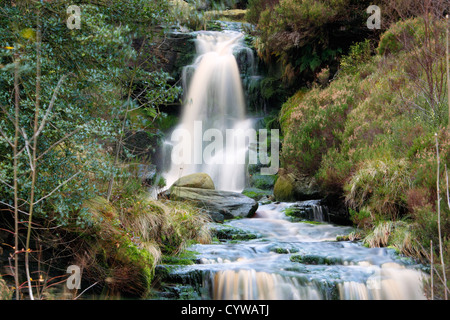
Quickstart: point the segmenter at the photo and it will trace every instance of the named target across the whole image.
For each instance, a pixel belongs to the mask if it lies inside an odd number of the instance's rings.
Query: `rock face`
[[[274,195],[277,201],[288,201],[303,200],[318,199],[322,197],[321,191],[314,177],[310,177],[306,175],[299,174],[287,173],[285,169],[280,169],[278,178],[275,184],[274,189]]]
[[[215,190],[214,182],[213,181],[209,175],[205,173],[195,173],[179,178],[173,185],[173,186],[180,187],[195,188],[204,189],[210,189]]]
[[[231,219],[241,217],[251,217],[256,211],[258,207],[258,203],[254,200],[240,193],[207,189],[183,187],[172,186],[166,195],[172,200],[185,201],[190,201],[200,208],[204,209],[211,217],[216,222],[222,222],[226,219]]]

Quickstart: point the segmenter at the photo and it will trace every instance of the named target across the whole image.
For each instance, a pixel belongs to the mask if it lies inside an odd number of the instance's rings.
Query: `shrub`
[[[391,54],[395,54],[407,48],[423,41],[424,33],[424,24],[422,18],[415,18],[413,19],[403,20],[399,21],[391,26],[381,37],[378,46],[377,51],[379,55]]]
[[[389,217],[395,219],[399,217],[399,213],[405,212],[406,204],[405,193],[411,186],[411,176],[409,163],[404,159],[388,159],[382,160],[378,159],[376,160],[369,160],[362,163],[360,169],[352,175],[351,179],[345,187],[347,204],[354,209],[366,206],[374,213]]]
[[[362,65],[370,60],[372,51],[370,39],[366,39],[365,41],[357,43],[351,46],[347,55],[343,56],[340,62],[340,72],[353,73]]]
[[[313,81],[316,73],[327,66],[336,71],[338,64],[338,57],[347,51],[348,47],[355,41],[360,41],[368,31],[364,24],[366,17],[365,9],[369,6],[369,1],[329,0],[286,0],[282,1],[274,0],[251,0],[248,7],[247,18],[250,22],[256,24],[258,28],[257,32],[259,37],[256,45],[259,55],[267,62],[278,62],[281,70],[281,78],[287,84],[295,89],[299,88],[300,84]]]
[[[281,156],[283,163],[283,167],[290,168],[303,173],[313,175],[320,166],[323,155],[325,155],[328,149],[338,147],[341,142],[341,134],[344,129],[347,114],[353,102],[351,88],[347,82],[341,83],[333,83],[327,88],[323,90],[315,88],[304,94],[298,94],[284,104],[281,111],[280,120],[282,129],[284,136],[284,141]]]

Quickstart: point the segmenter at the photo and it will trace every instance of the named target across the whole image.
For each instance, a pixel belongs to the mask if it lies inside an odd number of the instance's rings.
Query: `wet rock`
[[[285,209],[284,212],[287,216],[291,217],[292,221],[302,221],[306,220],[309,221],[313,221],[330,222],[328,211],[328,208],[322,204],[320,200],[308,200],[302,201],[297,202],[293,205]]]
[[[260,237],[260,235],[238,228],[224,225],[215,225],[215,226],[211,228],[211,232],[212,236],[217,238],[220,240],[239,240],[244,241],[249,240],[256,239]]]
[[[195,173],[179,178],[173,185],[173,186],[180,187],[197,188],[204,189],[209,189],[214,190],[215,188],[214,183],[212,179],[208,174],[204,173]]]
[[[165,194],[170,200],[183,201],[188,201],[205,210],[215,222],[222,222],[226,219],[232,219],[242,217],[252,217],[258,208],[258,203],[254,200],[240,193],[207,189],[182,187],[172,186],[169,191]]]
[[[278,174],[278,178],[274,186],[274,195],[277,201],[283,201],[305,200],[312,199],[318,199],[322,197],[322,193],[318,184],[314,177],[309,176],[304,174],[296,174],[287,172],[285,169],[280,169]]]

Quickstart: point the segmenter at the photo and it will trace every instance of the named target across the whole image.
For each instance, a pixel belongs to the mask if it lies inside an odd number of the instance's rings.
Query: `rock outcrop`
[[[204,173],[195,173],[179,178],[175,183],[174,181],[173,186],[180,187],[195,188],[206,189],[210,189],[215,190],[215,188],[214,183],[212,179],[208,174]]]
[[[197,173],[187,176],[181,178],[171,186],[169,190],[165,191],[161,196],[167,197],[168,199],[178,201],[188,201],[207,212],[214,222],[222,222],[226,219],[230,219],[253,216],[258,207],[258,202],[243,194],[235,192],[216,190],[211,187],[212,180],[206,173]]]
[[[307,175],[301,174],[288,173],[285,169],[280,169],[278,175],[279,175],[274,187],[274,195],[277,201],[289,201],[302,200],[319,199],[323,196],[319,186],[314,178]]]

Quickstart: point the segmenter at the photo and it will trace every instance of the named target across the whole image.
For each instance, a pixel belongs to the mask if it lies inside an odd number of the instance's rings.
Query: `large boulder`
[[[290,201],[301,200],[318,199],[323,197],[321,190],[314,177],[309,176],[304,174],[296,174],[287,172],[285,169],[280,169],[278,173],[278,178],[274,186],[274,196],[277,201]]]
[[[252,217],[258,208],[258,203],[254,200],[240,193],[207,189],[184,187],[172,186],[165,195],[171,200],[182,201],[188,201],[205,210],[215,222],[222,222],[226,219],[231,219],[241,217]]]
[[[212,179],[208,174],[204,173],[194,173],[180,178],[175,182],[174,182],[172,186],[181,187],[194,188],[205,189],[209,189],[214,190],[215,188],[214,183]]]

